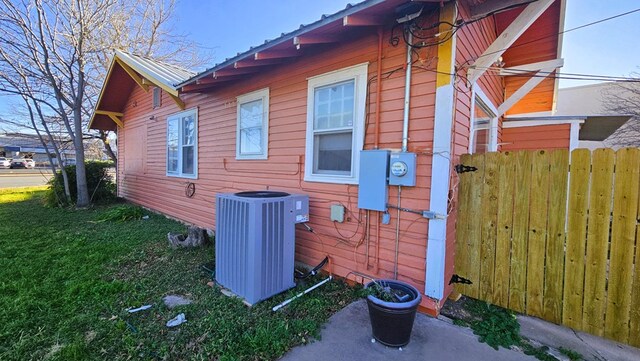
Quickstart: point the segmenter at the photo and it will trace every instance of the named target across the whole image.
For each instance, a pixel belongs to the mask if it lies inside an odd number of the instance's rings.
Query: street
[[[0,169],[0,189],[7,188],[21,187],[38,186],[45,185],[48,180],[51,176],[51,171],[47,169]]]

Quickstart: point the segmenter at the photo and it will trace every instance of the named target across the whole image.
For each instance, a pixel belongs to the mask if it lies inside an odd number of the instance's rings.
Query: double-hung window
[[[237,97],[237,124],[236,159],[267,159],[268,155],[268,126],[269,104],[269,89],[265,88],[251,93]]]
[[[358,179],[359,152],[363,146],[366,90],[367,64],[362,64],[308,79],[308,95],[305,176],[305,181],[318,181],[323,182],[356,184]]]
[[[188,178],[197,178],[197,109],[191,109],[167,117],[167,175],[172,176]]]
[[[474,94],[472,108],[471,132],[469,153],[484,153],[493,151],[497,151],[497,119],[496,115],[497,111],[488,99],[480,89],[476,87]]]

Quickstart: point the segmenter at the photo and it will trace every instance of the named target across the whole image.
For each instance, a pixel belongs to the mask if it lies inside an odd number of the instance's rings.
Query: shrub
[[[116,199],[116,186],[111,177],[108,173],[109,169],[113,167],[113,163],[107,162],[92,161],[85,163],[88,190],[92,203],[107,203]],[[45,204],[48,206],[67,206],[76,203],[77,196],[76,169],[76,165],[69,165],[64,167],[68,176],[71,198],[71,202],[65,201],[63,177],[59,170],[48,182],[50,186],[45,197]]]
[[[138,206],[124,204],[110,209],[104,212],[98,217],[97,222],[123,222],[133,220],[140,220],[144,216],[142,208]]]

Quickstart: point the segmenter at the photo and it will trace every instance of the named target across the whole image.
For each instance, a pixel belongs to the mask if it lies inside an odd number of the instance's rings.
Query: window
[[[197,178],[197,109],[192,109],[169,116],[167,120],[167,175],[172,176],[190,178]]]
[[[358,178],[359,152],[363,146],[367,68],[367,64],[359,65],[314,77],[308,80],[308,96],[305,177],[305,181],[319,181],[324,182],[357,184]]]
[[[237,126],[236,159],[267,159],[268,155],[268,127],[269,105],[269,88],[263,89],[237,97]]]
[[[161,102],[162,90],[161,88],[156,87],[154,88],[153,89],[153,109],[157,108],[161,106]]]
[[[474,91],[474,96],[472,104],[472,112],[471,131],[469,152],[474,154],[477,153],[484,153],[493,151],[497,151],[497,119],[496,115],[497,111],[488,99],[480,89],[476,88]]]

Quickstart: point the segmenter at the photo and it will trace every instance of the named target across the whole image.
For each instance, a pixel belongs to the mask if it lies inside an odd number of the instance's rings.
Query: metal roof
[[[174,65],[144,57],[127,53],[123,51],[117,50],[115,52],[117,57],[119,58],[136,71],[150,80],[158,82],[177,90],[177,85],[196,75],[196,72],[191,71]]]
[[[93,113],[89,122],[89,129],[115,130],[115,125],[108,115],[98,114],[99,111],[120,112],[127,100],[130,91],[137,81],[146,90],[147,85],[151,84],[161,88],[179,102],[177,84],[196,75],[196,73],[178,66],[141,56],[128,53],[120,50],[116,50],[107,74],[105,78]],[[120,82],[116,91],[106,92],[108,84],[113,76]],[[134,73],[140,74],[141,80]],[[97,120],[97,126],[93,123]]]
[[[192,83],[197,80],[210,75],[216,71],[231,65],[238,61],[246,59],[253,59],[254,54],[284,43],[290,42],[295,37],[309,32],[341,19],[349,15],[354,14],[371,7],[385,2],[387,0],[366,0],[354,5],[348,3],[344,9],[329,15],[324,15],[318,20],[312,23],[306,25],[302,24],[299,29],[286,33],[282,33],[280,37],[271,40],[267,40],[261,45],[254,47],[250,47],[250,49],[242,53],[238,53],[235,57],[227,58],[223,61],[204,71],[199,73],[179,84],[179,88],[185,85]],[[422,0],[425,2],[439,2],[442,0]]]

